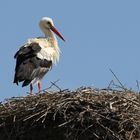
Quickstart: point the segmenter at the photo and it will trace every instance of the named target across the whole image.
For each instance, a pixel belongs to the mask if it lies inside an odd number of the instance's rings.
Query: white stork
[[[38,84],[38,89],[40,93],[41,91],[41,81],[44,76],[52,67],[52,65],[59,61],[59,58],[60,52],[55,34],[59,36],[63,41],[65,41],[63,37],[57,30],[55,27],[52,19],[48,17],[43,17],[40,21],[39,25],[42,31],[44,32],[45,36],[46,37],[41,37],[29,39],[16,53],[14,57],[16,60],[15,74],[14,79],[14,84],[15,82],[18,86],[18,82],[23,82],[22,85],[22,87],[26,86],[30,84],[30,95],[32,95],[32,92],[33,88],[32,84]]]

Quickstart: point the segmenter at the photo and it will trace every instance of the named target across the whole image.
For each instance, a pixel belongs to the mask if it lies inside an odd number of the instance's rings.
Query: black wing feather
[[[33,72],[33,70],[34,70],[40,67],[43,67],[48,69],[49,68],[52,66],[52,61],[49,61],[45,59],[42,60],[37,57],[37,53],[41,50],[41,48],[38,43],[31,43],[30,45],[25,47],[23,46],[18,50],[20,51],[17,51],[14,57],[16,60],[15,74],[14,79],[14,84],[15,82],[18,86],[18,82],[23,82],[23,85],[21,86],[27,86],[36,76],[36,74],[33,75],[35,76],[31,76]],[[47,73],[47,70],[46,71]]]

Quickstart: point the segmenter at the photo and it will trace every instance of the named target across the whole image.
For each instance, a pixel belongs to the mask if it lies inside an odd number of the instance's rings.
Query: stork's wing
[[[18,84],[18,82],[23,82],[23,85],[21,86],[25,86],[27,85],[33,80],[36,78],[42,78],[45,74],[51,67],[52,65],[52,61],[49,61],[45,59],[40,59],[37,57],[37,53],[39,53],[41,49],[41,48],[38,43],[31,43],[31,44],[23,46],[17,51],[14,57],[16,60],[15,74],[14,79],[14,83]]]

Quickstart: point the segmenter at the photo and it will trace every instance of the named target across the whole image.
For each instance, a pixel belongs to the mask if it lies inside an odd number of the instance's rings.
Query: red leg
[[[38,92],[40,93],[42,89],[41,88],[41,82],[38,82]]]
[[[33,88],[32,84],[30,84],[30,95],[32,95],[32,92]]]

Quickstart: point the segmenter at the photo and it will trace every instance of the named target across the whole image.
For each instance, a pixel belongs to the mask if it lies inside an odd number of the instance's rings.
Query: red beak
[[[51,26],[51,30],[57,35],[64,41],[66,40],[63,38],[63,37],[54,26]]]

